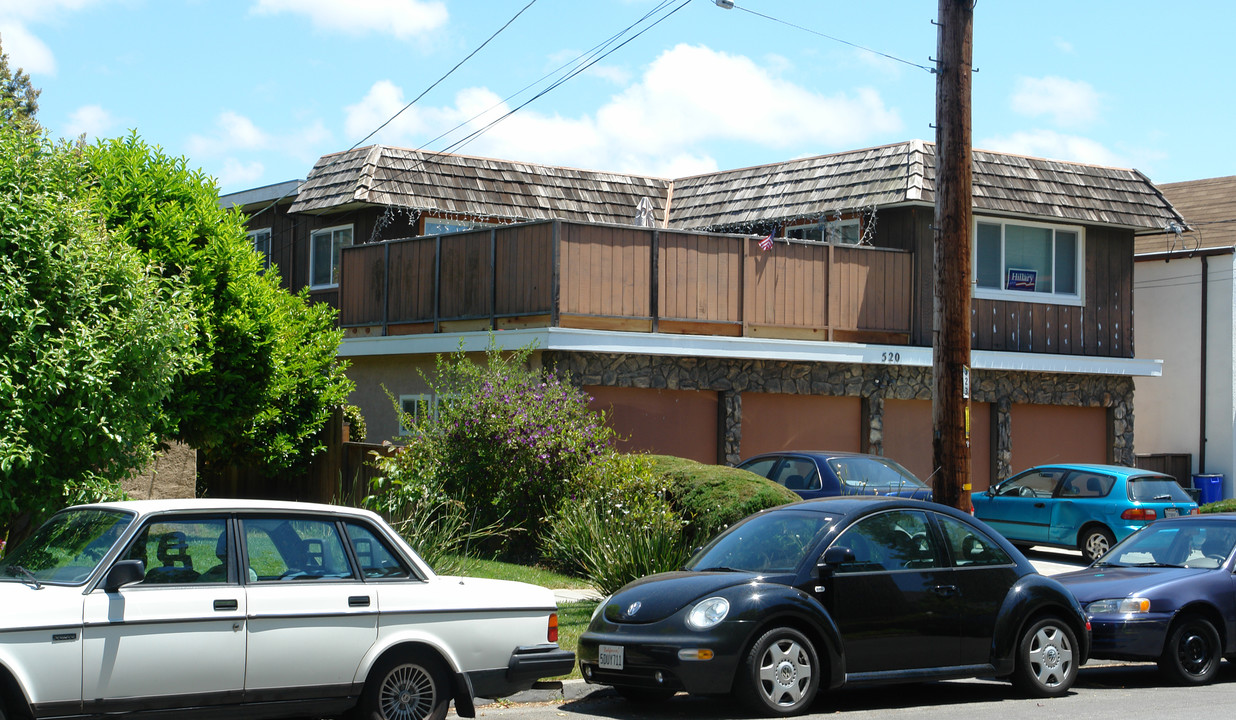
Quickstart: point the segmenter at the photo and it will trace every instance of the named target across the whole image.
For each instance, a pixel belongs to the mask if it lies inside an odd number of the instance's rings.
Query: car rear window
[[[1131,478],[1128,482],[1128,496],[1130,500],[1138,502],[1193,502],[1189,496],[1175,480],[1168,478],[1145,477],[1141,478]]]

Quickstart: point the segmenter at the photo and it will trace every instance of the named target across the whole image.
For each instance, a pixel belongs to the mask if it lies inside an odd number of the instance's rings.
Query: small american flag
[[[767,251],[772,249],[773,245],[773,238],[775,233],[775,229],[774,231],[764,238],[759,242],[759,246],[763,251]]]

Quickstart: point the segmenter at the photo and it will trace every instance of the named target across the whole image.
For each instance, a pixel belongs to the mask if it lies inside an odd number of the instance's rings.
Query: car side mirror
[[[855,554],[851,548],[843,546],[832,546],[826,550],[818,566],[822,569],[826,568],[830,569],[841,564],[855,561]]]
[[[145,577],[144,560],[122,560],[115,563],[104,578],[102,588],[107,592],[114,592],[123,586],[143,581]]]

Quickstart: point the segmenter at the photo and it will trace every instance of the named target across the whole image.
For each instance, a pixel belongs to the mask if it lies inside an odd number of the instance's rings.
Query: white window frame
[[[1006,219],[986,217],[974,217],[971,239],[971,279],[974,298],[1059,305],[1085,306],[1085,228],[1080,226],[1045,223],[1018,219]],[[1006,264],[1006,228],[1011,225],[1034,228],[1044,228],[1052,230],[1052,262],[1053,272],[1056,264],[1056,231],[1074,233],[1077,239],[1074,262],[1075,276],[1074,281],[1075,293],[1055,292],[1056,282],[1053,277],[1053,292],[1045,293],[1004,289],[1009,269]],[[1001,285],[997,288],[978,286],[978,230],[980,224],[1000,226],[1000,251]]]
[[[436,396],[432,393],[421,393],[417,394],[401,394],[398,398],[399,413],[398,417],[399,435],[406,436],[411,434],[411,429],[404,424],[403,419],[405,415],[409,415],[419,420],[419,413],[423,407],[429,412],[431,417],[436,416],[437,411]]]
[[[272,232],[270,227],[250,230],[247,234],[254,249],[262,258],[262,268],[264,271],[269,269],[271,265],[271,244]],[[260,244],[264,238],[264,248]]]
[[[311,289],[325,289],[338,287],[338,266],[339,252],[342,247],[347,247],[353,245],[353,225],[349,224],[315,230],[311,233],[310,242],[310,258],[309,277]],[[316,245],[324,236],[331,245],[332,264],[330,272],[333,282],[325,283],[313,283],[317,269],[315,260],[316,256]],[[340,244],[336,247],[336,234],[346,230],[349,234],[349,240],[346,245]]]

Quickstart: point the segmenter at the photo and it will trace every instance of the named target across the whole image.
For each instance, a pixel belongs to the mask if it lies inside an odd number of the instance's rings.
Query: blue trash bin
[[[1192,479],[1192,484],[1198,491],[1198,504],[1202,505],[1217,502],[1223,499],[1223,474],[1193,474]]]

